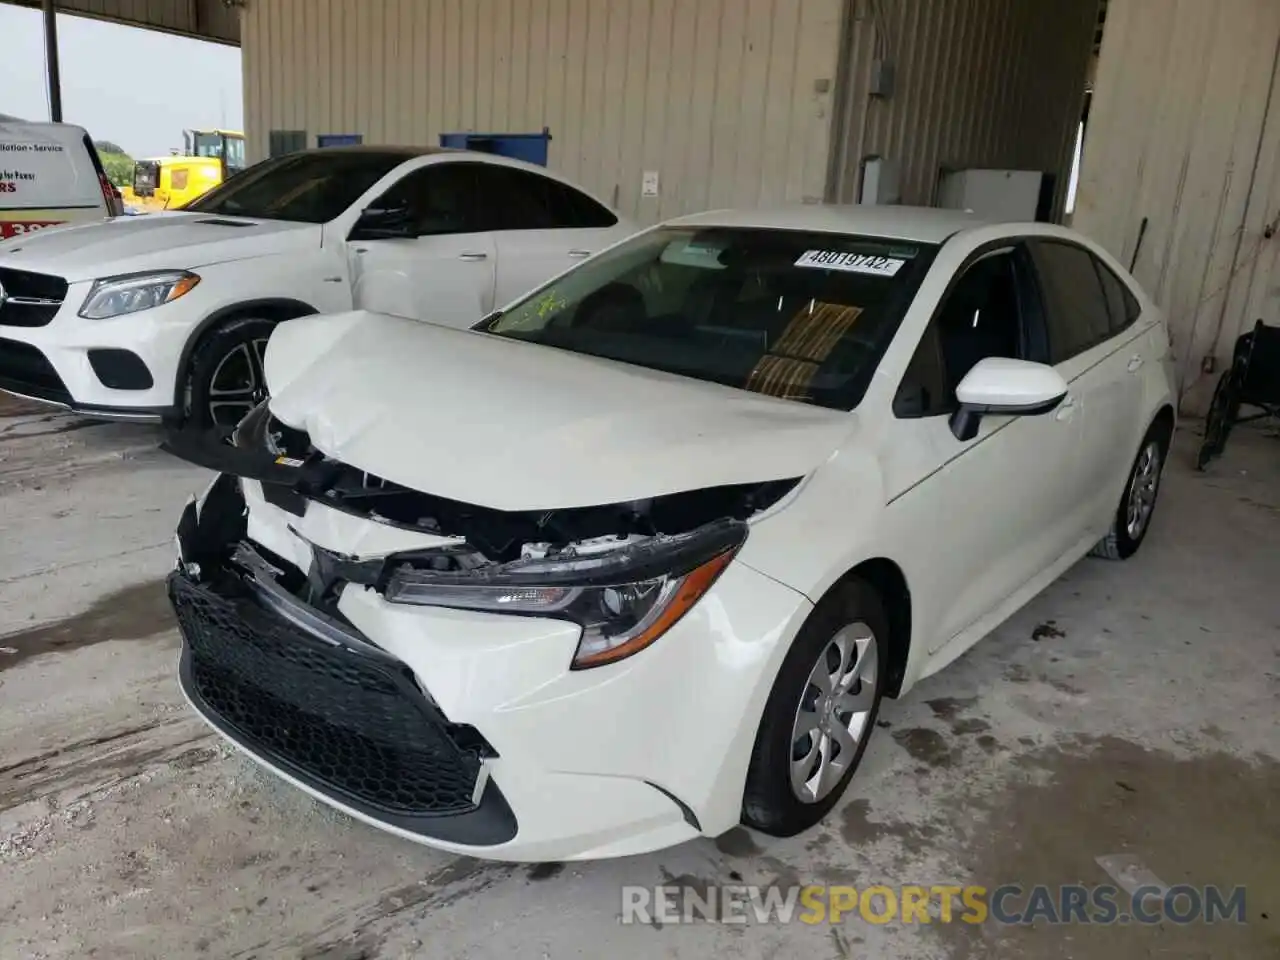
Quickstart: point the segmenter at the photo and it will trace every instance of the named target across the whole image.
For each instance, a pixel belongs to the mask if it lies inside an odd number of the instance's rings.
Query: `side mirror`
[[[976,436],[981,417],[985,415],[1016,415],[1031,416],[1049,413],[1059,405],[1068,392],[1068,384],[1054,368],[1043,364],[1008,358],[991,357],[979,361],[963,378],[956,391],[959,408],[951,417],[950,424],[956,438],[966,442]]]
[[[372,206],[364,209],[348,235],[348,240],[370,240],[404,238],[412,238],[418,235],[407,207],[395,207],[385,208]]]

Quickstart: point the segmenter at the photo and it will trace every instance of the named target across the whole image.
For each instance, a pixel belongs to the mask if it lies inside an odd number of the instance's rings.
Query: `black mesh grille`
[[[476,808],[471,799],[481,763],[477,751],[460,747],[452,738],[445,722],[414,685],[407,668],[393,660],[329,645],[246,599],[227,599],[177,573],[170,578],[170,594],[187,646],[190,689],[201,706],[250,749],[326,792],[390,814],[420,816],[468,813]]]
[[[0,285],[4,290],[5,296],[0,301],[0,325],[35,327],[47,325],[57,313],[67,293],[68,285],[64,278],[0,267]],[[46,300],[52,302],[45,304],[25,303],[24,300]]]
[[[70,396],[53,366],[39,349],[26,343],[0,338],[0,386],[39,398],[65,403],[70,401]]]

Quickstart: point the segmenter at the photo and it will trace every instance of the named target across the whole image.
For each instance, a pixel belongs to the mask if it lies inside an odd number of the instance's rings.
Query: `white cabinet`
[[[967,169],[945,173],[940,180],[938,205],[945,208],[969,210],[983,218],[999,221],[1035,221],[1045,176],[1041,171],[986,169]]]

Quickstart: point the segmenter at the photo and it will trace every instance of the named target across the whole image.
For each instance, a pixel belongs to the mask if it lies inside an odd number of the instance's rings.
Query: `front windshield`
[[[937,249],[927,244],[837,234],[741,228],[663,228],[640,235],[545,286],[490,321],[483,329],[492,334],[634,364],[782,398],[845,411],[856,406]]]
[[[372,151],[330,151],[319,153],[297,153],[265,161],[249,168],[187,205],[186,210],[219,215],[317,223],[330,221],[344,211],[375,183],[408,158],[402,153]]]
[[[222,137],[218,134],[205,134],[197,133],[194,137],[194,156],[220,158],[222,147]]]

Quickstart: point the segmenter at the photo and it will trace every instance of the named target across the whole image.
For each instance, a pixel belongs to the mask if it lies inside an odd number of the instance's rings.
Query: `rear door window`
[[[548,178],[543,178],[546,183],[547,202],[553,219],[558,227],[569,228],[608,228],[617,224],[617,217],[595,200],[570,186]]]
[[[1044,302],[1051,364],[1060,364],[1109,339],[1112,334],[1110,309],[1093,256],[1088,250],[1069,242],[1056,240],[1035,240],[1030,244]]]
[[[492,164],[476,164],[486,229],[498,231],[517,230],[606,228],[617,224],[617,217],[606,208],[582,192],[551,178],[529,171]]]
[[[477,175],[485,229],[496,231],[552,229],[558,225],[548,198],[547,178],[524,171],[492,164],[477,164]]]

